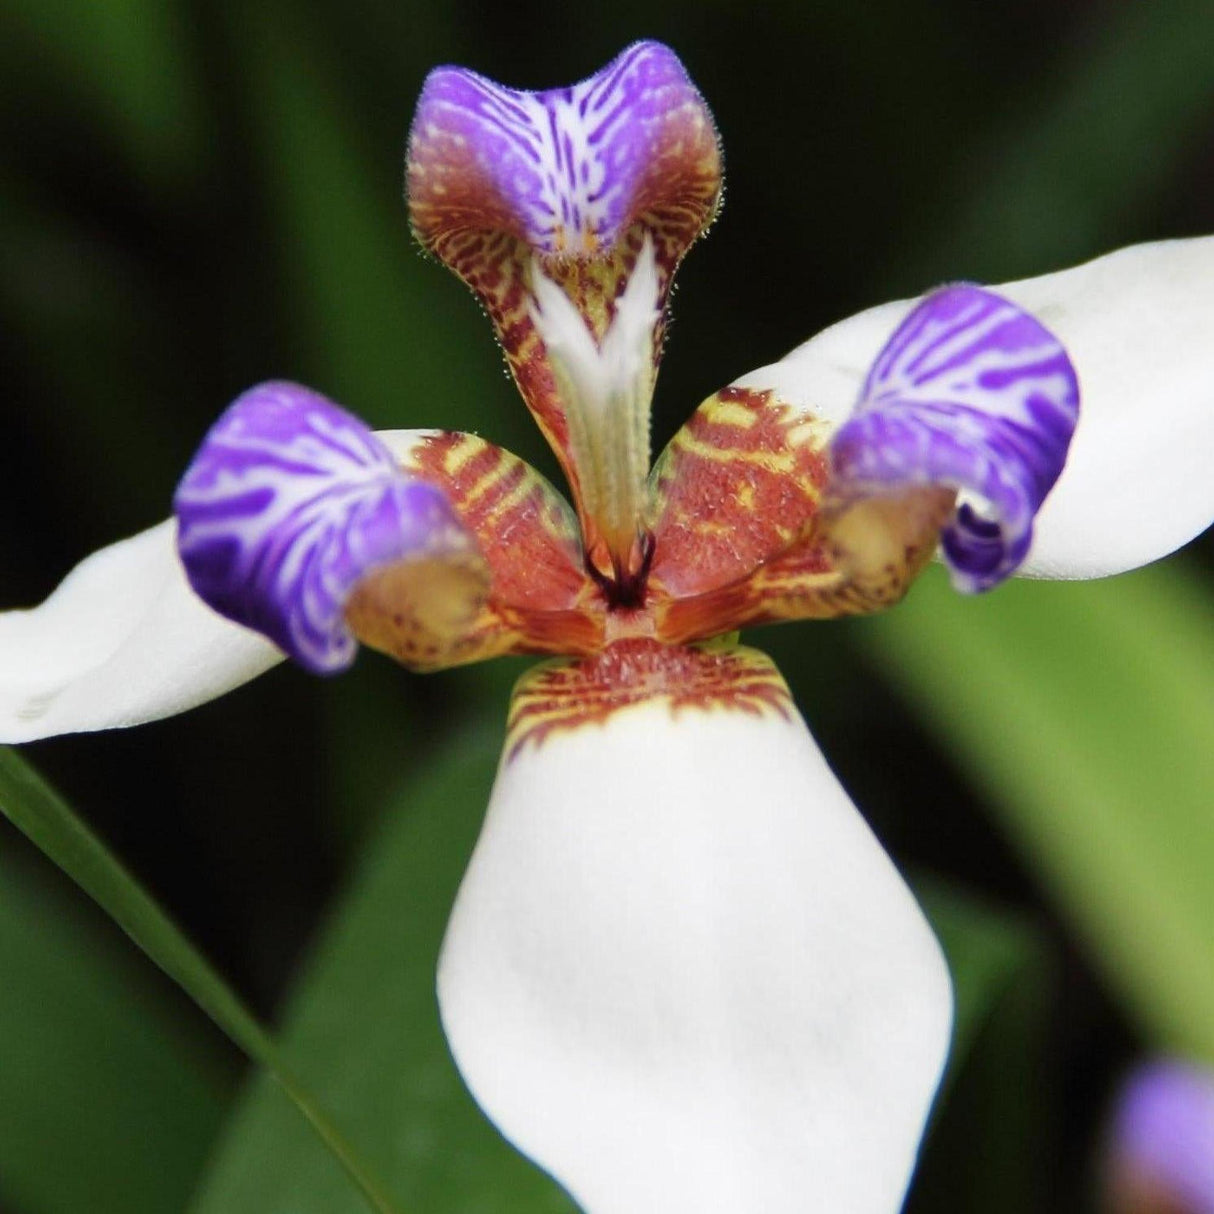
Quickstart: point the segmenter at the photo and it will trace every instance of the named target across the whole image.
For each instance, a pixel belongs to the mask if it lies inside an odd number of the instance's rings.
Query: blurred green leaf
[[[364,1195],[371,1207],[383,1214],[394,1214],[395,1208],[355,1152],[295,1076],[273,1042],[224,981],[76,815],[12,749],[0,747],[0,811],[97,902],[156,964],[172,977],[249,1057],[267,1068]]]
[[[1049,947],[1042,933],[1020,917],[993,907],[941,880],[915,881],[915,892],[944,948],[953,980],[956,1003],[953,1041],[949,1062],[908,1214],[921,1210],[980,1210],[987,1214],[1017,1214],[1045,1207],[1042,1143],[1048,1140],[1048,1098],[1041,1065],[1053,968]]]
[[[0,1193],[18,1209],[33,1214],[167,1214],[182,1209],[221,1121],[232,1075],[207,1043],[189,1035],[141,970],[59,890],[8,849],[0,853],[0,1048]]]
[[[27,105],[32,94],[50,92],[58,109],[67,97],[84,104],[91,118],[125,144],[131,166],[155,177],[191,169],[205,150],[204,121],[188,11],[179,0],[106,0],[105,4],[78,0],[8,0],[0,12],[0,56],[5,90]]]
[[[1042,937],[1020,918],[995,909],[971,895],[939,880],[921,879],[914,882],[915,893],[945,952],[953,982],[955,1001],[953,1040],[949,1064],[949,1077],[966,1064],[977,1037],[1011,991],[1031,975],[1038,984],[1048,967],[1047,949]]]
[[[163,336],[157,302],[147,280],[123,247],[101,242],[81,224],[40,197],[37,183],[10,173],[0,194],[0,319],[20,361],[20,373],[58,403],[54,410],[23,409],[20,423],[35,429],[45,447],[48,479],[57,474],[79,498],[103,516],[116,514],[134,527],[165,512],[174,463],[173,419],[164,415],[163,400],[147,388],[147,365],[134,363],[130,352]]]
[[[1214,34],[1214,8],[1205,0],[1174,0],[1168,5],[1103,6],[1078,45],[1061,55],[1055,91],[1008,99],[1001,122],[986,134],[983,146],[959,148],[955,179],[943,184],[936,206],[948,219],[936,240],[911,251],[894,276],[895,289],[918,291],[944,273],[995,281],[1047,271],[1102,252],[1171,184],[1184,157],[1199,150],[1202,133],[1214,111],[1214,74],[1210,70],[1210,47]]]
[[[240,9],[238,41],[248,51],[247,68],[259,106],[254,118],[266,193],[274,210],[291,288],[288,304],[307,343],[301,353],[327,390],[374,424],[474,428],[489,415],[496,423],[511,413],[527,418],[500,374],[501,362],[486,321],[464,289],[433,261],[425,259],[411,236],[402,187],[405,133],[427,64],[410,64],[407,49],[401,63],[399,135],[389,146],[369,139],[337,85],[338,72],[306,23],[270,9]],[[481,404],[487,396],[501,406],[486,413]]]
[[[981,600],[954,596],[938,569],[898,608],[857,633],[932,728],[947,740],[1103,964],[1105,975],[1150,1032],[1169,1047],[1214,1061],[1214,812],[1214,604],[1177,564],[1144,570],[1111,582],[1056,584],[1016,582]]]
[[[322,1093],[390,1180],[406,1208],[431,1213],[563,1214],[574,1209],[554,1184],[508,1147],[480,1114],[464,1090],[448,1054],[439,1023],[434,990],[437,957],[448,914],[483,816],[501,742],[500,728],[464,735],[403,789],[366,850],[364,864],[307,971],[292,1007],[286,1031],[290,1052],[307,1081]],[[226,1140],[192,1214],[353,1214],[357,1207],[331,1159],[303,1132],[264,1078],[257,1079],[226,1132]]]

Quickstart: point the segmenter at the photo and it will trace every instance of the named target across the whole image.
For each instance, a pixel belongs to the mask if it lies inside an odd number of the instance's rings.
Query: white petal
[[[409,466],[418,450],[426,440],[440,435],[442,431],[435,429],[397,429],[375,431],[376,436],[387,448],[402,466]]]
[[[1162,558],[1214,523],[1214,237],[1133,246],[1069,270],[994,288],[1033,313],[1061,339],[1078,372],[1081,391],[1080,420],[1066,468],[1037,519],[1035,543],[1021,572],[1033,576],[1072,578],[1105,576]],[[775,389],[780,396],[837,424],[848,417],[870,363],[912,304],[908,301],[871,309],[829,328],[775,364],[739,379],[742,386]]]
[[[14,743],[67,733],[131,725],[172,715],[214,698],[264,672],[282,658],[278,650],[258,635],[223,619],[198,599],[187,584],[174,546],[175,523],[171,520],[95,553],[74,569],[46,601],[32,610],[0,612],[0,741]]]
[[[175,546],[175,522],[171,520],[93,554],[73,570],[49,599],[32,610],[0,611],[0,743],[20,743],[61,734],[127,726],[171,716],[215,698],[263,673],[284,658],[279,650],[259,635],[222,618],[198,599],[185,580]],[[427,430],[395,430],[376,433],[402,464],[409,461],[421,441],[439,432]]]
[[[948,1046],[951,988],[939,947],[908,890],[833,776],[801,720],[728,708],[672,713],[668,705],[646,700],[597,724],[554,733],[503,760],[479,842],[457,899],[440,963],[439,992],[444,1026],[460,1070],[481,1106],[513,1143],[556,1176],[591,1214],[829,1211],[833,1214],[895,1214],[901,1203]]]

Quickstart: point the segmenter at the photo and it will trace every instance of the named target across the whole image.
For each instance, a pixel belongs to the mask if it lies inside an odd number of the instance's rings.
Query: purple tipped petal
[[[953,487],[978,500],[962,503],[941,536],[944,557],[959,591],[987,591],[1012,573],[1028,552],[1034,517],[1061,472],[1078,414],[1079,391],[1075,372],[1059,340],[1030,315],[992,292],[964,284],[942,289],[921,302],[893,334],[872,365],[853,416],[840,429],[832,441],[833,491],[842,501],[930,486]]]
[[[403,560],[466,553],[474,547],[440,490],[404,476],[383,443],[362,423],[320,395],[291,383],[267,383],[251,389],[237,400],[211,429],[177,490],[174,501],[180,554],[194,592],[219,613],[265,635],[299,663],[315,673],[337,672],[351,664],[357,645],[342,615],[348,598],[360,581],[371,572]]]
[[[639,214],[655,207],[679,207],[683,247],[692,242],[715,212],[720,187],[720,157],[710,113],[673,51],[657,42],[638,42],[592,77],[572,86],[535,93],[509,88],[462,68],[440,68],[431,73],[420,98],[410,138],[408,178],[411,214],[419,235],[428,246],[454,228],[510,232],[542,254],[592,255],[611,246]]]
[[[1140,1069],[1128,1082],[1119,1101],[1108,1145],[1109,1181],[1119,1209],[1145,1212],[1156,1209],[1175,1209],[1190,1214],[1214,1214],[1214,1074],[1180,1062],[1160,1062]]]

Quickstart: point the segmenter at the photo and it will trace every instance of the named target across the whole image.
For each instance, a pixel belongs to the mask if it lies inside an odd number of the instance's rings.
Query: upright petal
[[[893,1214],[900,1206],[947,1048],[951,1010],[949,981],[937,944],[898,874],[829,771],[768,659],[748,649],[673,649],[638,640],[617,643],[595,660],[540,666],[516,690],[508,741],[480,840],[456,902],[440,964],[439,990],[444,1026],[462,1073],[482,1107],[511,1141],[556,1176],[591,1214],[829,1210],[849,1214]]]
[[[683,255],[716,215],[721,189],[721,154],[710,112],[673,52],[656,42],[639,42],[589,79],[569,87],[533,93],[502,86],[463,68],[439,68],[427,78],[410,135],[406,183],[411,217],[418,239],[471,287],[489,312],[521,392],[561,462],[580,506],[579,460],[570,449],[567,407],[545,343],[551,334],[538,332],[535,316],[553,313],[551,299],[537,307],[545,283],[566,296],[595,343],[605,341],[623,291],[648,240],[655,266],[653,295],[637,313],[647,317],[645,389],[650,390],[660,347],[671,277]]]
[[[282,658],[279,650],[257,634],[221,618],[195,595],[186,580],[175,546],[176,525],[172,520],[93,554],[76,568],[44,603],[33,609],[0,613],[0,742],[22,743],[53,735],[132,725],[169,716],[217,697],[264,672]]]
[[[676,262],[714,213],[719,197],[719,150],[707,108],[672,50],[656,42],[636,42],[593,76],[570,87],[532,92],[502,86],[465,68],[445,67],[434,70],[425,82],[410,137],[408,180],[411,213],[418,235],[461,275],[466,272],[461,258],[445,256],[450,237],[464,232],[509,233],[543,257],[590,258],[615,246],[638,218],[654,233],[663,262]]]
[[[264,634],[299,663],[315,673],[331,673],[350,665],[357,646],[347,611],[356,610],[358,622],[377,635],[381,618],[392,620],[420,655],[445,648],[472,626],[483,602],[488,576],[483,556],[439,489],[405,475],[387,447],[365,425],[317,394],[293,384],[271,383],[254,388],[238,399],[212,428],[178,488],[173,505],[179,521],[179,551],[196,594],[221,614]]]
[[[490,578],[485,601],[475,623],[432,661],[418,662],[418,655],[401,649],[391,626],[371,642],[415,668],[430,669],[511,653],[572,655],[598,651],[604,643],[605,605],[598,586],[587,573],[576,518],[565,501],[537,471],[520,458],[472,433],[438,431],[414,436],[398,456],[405,471],[441,490],[463,527],[472,535],[484,556]]]
[[[1031,576],[1097,577],[1130,569],[1164,556],[1206,529],[1214,519],[1214,340],[1214,237],[1132,246],[1072,269],[997,287],[998,292],[1032,314],[1059,339],[1077,374],[1083,406],[1065,468],[1036,520],[1032,546],[1020,571]],[[877,307],[827,329],[778,363],[743,376],[738,385],[763,390],[831,425],[843,425],[878,353],[911,308],[907,303]]]
[[[676,642],[760,622],[872,612],[897,603],[941,541],[956,586],[965,591],[987,590],[1014,572],[1030,544],[1035,514],[1060,473],[1075,423],[1079,396],[1074,372],[1057,338],[1019,307],[982,288],[958,284],[930,295],[904,318],[873,360],[846,420],[840,422],[785,399],[774,389],[729,387],[702,404],[660,457],[651,481],[652,575],[660,639]]]

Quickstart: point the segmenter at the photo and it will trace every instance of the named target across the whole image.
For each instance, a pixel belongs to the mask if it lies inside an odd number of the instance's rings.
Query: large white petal
[[[647,700],[595,724],[553,734],[503,760],[479,842],[456,903],[440,962],[439,993],[444,1026],[459,1068],[481,1106],[512,1142],[554,1174],[592,1214],[830,1211],[834,1214],[893,1214],[900,1206],[948,1047],[952,991],[939,947],[905,884],[833,776],[800,718],[718,707],[706,713]]]
[[[1038,517],[1034,545],[1021,572],[1033,576],[1072,578],[1103,576],[1133,568],[1168,554],[1214,523],[1214,237],[1133,246],[1068,270],[995,288],[1035,315],[1061,339],[1079,375],[1081,394],[1080,420],[1065,470]],[[742,386],[766,389],[839,425],[849,415],[872,360],[912,305],[909,301],[873,308],[827,329],[777,363],[739,379]]]
[[[214,698],[264,672],[282,658],[280,652],[263,638],[218,616],[193,593],[185,579],[174,545],[175,523],[171,520],[95,553],[78,565],[45,602],[33,609],[0,613],[0,742],[17,743],[59,734],[131,725],[172,715]]]

